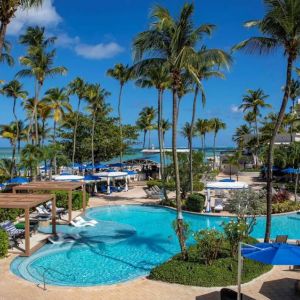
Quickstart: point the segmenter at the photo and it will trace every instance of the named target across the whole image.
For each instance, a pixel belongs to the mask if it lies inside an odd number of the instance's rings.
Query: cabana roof
[[[131,159],[123,162],[126,164],[129,165],[159,165],[159,162],[148,158],[138,158],[136,159]]]
[[[0,194],[0,208],[17,208],[21,209],[32,208],[37,206],[42,203],[46,202],[53,199],[53,195],[31,194],[16,194],[2,193],[4,194]]]
[[[214,181],[210,182],[207,182],[206,185],[206,189],[230,189],[228,190],[235,189],[241,189],[248,188],[248,184],[244,182],[239,181],[237,182],[227,182]]]

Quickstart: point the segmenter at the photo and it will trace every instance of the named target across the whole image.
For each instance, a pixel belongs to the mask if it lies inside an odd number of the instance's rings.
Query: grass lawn
[[[153,269],[148,278],[150,279],[173,283],[196,286],[211,287],[217,286],[220,287],[237,284],[237,260],[229,257],[228,249],[224,248],[219,258],[214,261],[212,265],[208,266],[199,258],[199,252],[196,246],[189,247],[189,261],[182,261],[180,255],[177,255],[167,262]],[[249,260],[244,260],[242,279],[243,283],[247,282],[272,269],[272,266],[263,264]]]

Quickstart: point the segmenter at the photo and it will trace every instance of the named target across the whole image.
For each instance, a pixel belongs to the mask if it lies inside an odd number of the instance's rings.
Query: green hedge
[[[180,253],[167,262],[153,269],[149,275],[149,279],[157,280],[172,283],[196,286],[208,287],[236,285],[237,275],[237,260],[227,255],[228,251],[225,252],[208,267],[199,257],[199,252],[196,246],[189,247],[189,257],[188,261],[182,261]],[[242,280],[243,283],[248,282],[273,268],[269,265],[261,264],[261,263],[245,259],[244,262]]]
[[[0,208],[0,223],[5,221],[8,220],[15,221],[17,217],[23,213],[23,210],[19,209],[8,209]]]
[[[4,230],[0,229],[0,258],[5,257],[7,254],[8,253],[9,241],[8,235]]]
[[[289,200],[279,203],[272,204],[272,213],[282,213],[289,212],[293,211],[300,210],[300,203],[294,201]]]
[[[157,186],[160,188],[164,187],[163,186],[163,184],[162,180],[149,180],[148,182],[147,180],[147,184],[146,182],[148,188],[150,188],[156,185]],[[171,191],[175,190],[175,182],[173,181],[169,181],[165,183],[165,185],[166,189]]]
[[[57,207],[69,208],[68,207],[68,192],[62,191],[56,191],[55,194],[56,195]],[[72,194],[72,206],[73,210],[80,210],[82,207],[82,191],[74,191]],[[89,197],[88,192],[87,194],[86,192],[86,196],[87,203],[88,205]]]
[[[204,208],[205,200],[205,196],[201,194],[195,193],[188,196],[184,206],[184,209],[194,212],[202,212]]]

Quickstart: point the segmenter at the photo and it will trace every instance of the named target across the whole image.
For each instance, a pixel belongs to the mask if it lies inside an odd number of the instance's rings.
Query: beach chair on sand
[[[272,240],[272,243],[283,243],[283,244],[287,243],[288,237],[288,235],[277,235],[275,240]]]

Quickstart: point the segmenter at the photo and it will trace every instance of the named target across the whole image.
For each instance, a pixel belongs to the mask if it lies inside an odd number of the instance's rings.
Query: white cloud
[[[78,36],[74,37],[70,37],[68,34],[64,33],[57,35],[56,45],[66,48],[70,48],[74,47],[80,43],[80,38]]]
[[[80,56],[90,59],[104,59],[113,57],[118,54],[124,51],[124,49],[118,44],[114,42],[109,42],[111,43],[100,43],[95,45],[91,45],[79,43],[79,44],[75,46],[75,52]]]
[[[231,112],[236,113],[240,113],[241,111],[242,110],[238,107],[240,106],[235,105],[231,105]]]
[[[8,28],[8,34],[13,35],[18,35],[26,26],[33,25],[47,26],[47,28],[53,28],[57,26],[62,20],[61,16],[57,12],[53,4],[53,0],[44,0],[43,5],[39,7],[27,9],[28,10],[17,10],[15,17],[9,25]]]

